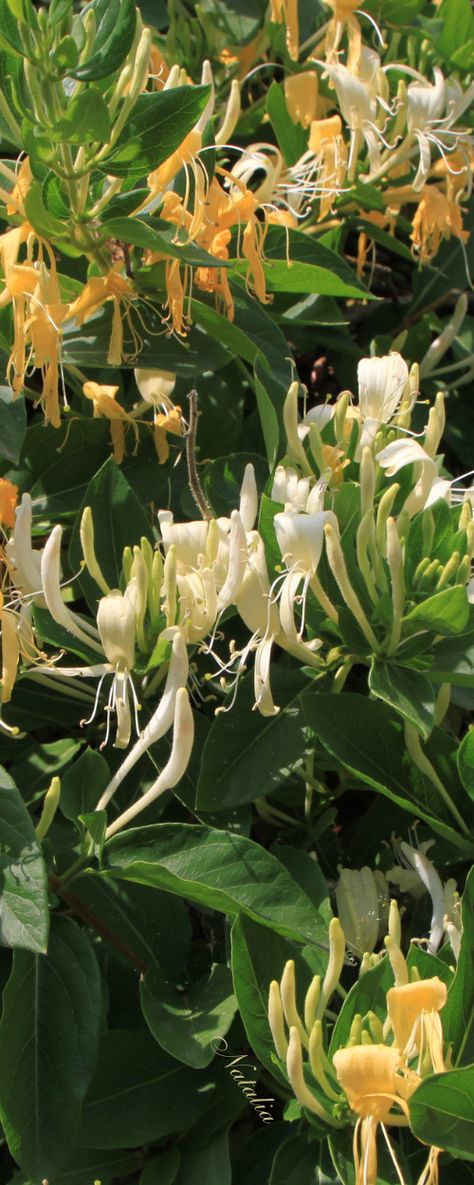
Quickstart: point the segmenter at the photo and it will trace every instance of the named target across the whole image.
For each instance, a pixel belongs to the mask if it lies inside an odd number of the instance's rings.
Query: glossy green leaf
[[[209,976],[191,983],[175,982],[164,972],[158,969],[150,970],[140,982],[140,995],[143,1013],[151,1032],[162,1048],[178,1060],[193,1068],[202,1068],[210,1064],[215,1054],[215,1043],[226,1034],[231,1024],[238,1004],[232,991],[232,979],[229,969],[221,964],[213,964]]]
[[[266,108],[281,152],[288,167],[294,166],[307,149],[308,134],[304,130],[300,123],[294,124],[288,112],[283,87],[277,83],[273,82],[268,91],[266,99]]]
[[[469,0],[445,0],[437,10],[437,14],[442,22],[440,35],[436,40],[436,46],[437,52],[454,64],[468,70],[474,57],[474,16]]]
[[[0,944],[29,950],[35,952],[45,952],[47,945],[49,926],[47,876],[40,848],[30,816],[15,784],[7,773],[0,766],[0,809],[2,841],[0,859],[1,882],[0,893]]]
[[[96,557],[106,582],[112,590],[119,588],[122,568],[122,557],[125,546],[139,545],[143,535],[153,543],[153,536],[148,517],[113,457],[109,458],[89,484],[84,498],[83,507],[91,507],[94,530],[94,544]],[[80,539],[81,509],[72,534],[69,554],[72,570],[79,571],[83,557]],[[103,594],[87,571],[81,574],[80,582],[94,615],[97,609],[97,599]]]
[[[181,1161],[181,1154],[178,1148],[172,1147],[161,1152],[148,1161],[140,1176],[139,1185],[173,1185],[176,1180]]]
[[[88,747],[81,755],[67,770],[61,780],[60,810],[65,817],[74,820],[81,814],[86,813],[94,809],[101,794],[110,780],[110,774],[108,765],[104,757],[96,751]]]
[[[219,1069],[192,1070],[164,1052],[148,1031],[115,1031],[104,1034],[101,1040],[96,1074],[85,1103],[82,1132],[82,1143],[88,1147],[115,1148],[131,1148],[163,1139],[174,1133],[186,1131],[203,1113],[210,1104],[218,1089],[221,1075]]]
[[[242,681],[238,694],[236,710],[216,717],[209,731],[203,752],[196,805],[201,810],[222,810],[269,794],[285,782],[297,761],[301,760],[305,750],[307,726],[299,702],[299,695],[304,685],[300,674],[276,669],[272,676],[272,693],[276,704],[281,706],[281,711],[276,716],[264,717],[254,711],[255,695],[253,675]]]
[[[295,948],[277,933],[269,933],[250,919],[241,915],[234,923],[232,930],[232,972],[239,1009],[252,1053],[243,1057],[238,1067],[249,1071],[247,1078],[254,1078],[259,1067],[254,1065],[254,1055],[280,1084],[287,1088],[286,1075],[280,1070],[268,1020],[268,1000],[270,983],[274,979],[280,982],[287,959],[295,959],[297,989],[300,996],[299,1003],[304,1004],[304,996],[312,977],[308,966]],[[221,1054],[227,1064],[231,1063],[233,1051],[223,1048]]]
[[[447,638],[435,643],[430,652],[430,665],[428,671],[429,679],[438,682],[446,682],[470,688],[474,686],[474,632],[470,632],[454,638]]]
[[[176,1185],[197,1185],[197,1182],[202,1182],[206,1185],[231,1185],[232,1179],[232,1169],[230,1160],[228,1135],[227,1131],[216,1132],[204,1147],[183,1149],[182,1157],[178,1176],[176,1180]]]
[[[184,244],[176,243],[175,231],[170,229],[168,224],[155,217],[124,217],[116,216],[104,222],[104,229],[108,236],[112,235],[130,245],[138,246],[146,250],[158,252],[181,260],[185,263],[189,263],[195,266],[208,266],[231,267],[230,263],[224,260],[217,260],[208,252],[193,243]]]
[[[460,954],[455,975],[443,1013],[443,1031],[447,1042],[452,1048],[452,1066],[462,1066],[474,1063],[474,869],[471,869],[465,885],[462,901],[462,917],[463,931]]]
[[[334,251],[302,232],[291,230],[287,233],[282,227],[270,226],[265,241],[265,275],[269,290],[299,293],[317,293],[321,295],[371,298],[365,288],[360,283],[348,264]],[[244,270],[243,265],[239,265],[240,270]]]
[[[99,88],[91,85],[70,100],[65,114],[55,125],[50,134],[53,141],[61,142],[65,140],[73,144],[86,144],[92,142],[106,143],[110,140],[111,126],[108,108]]]
[[[178,981],[182,973],[187,950],[191,937],[191,928],[185,903],[177,896],[138,884],[115,880],[97,872],[80,876],[71,887],[78,913],[85,918],[93,916],[100,928],[103,940],[110,949],[143,972],[157,965]]]
[[[434,724],[435,696],[432,686],[424,676],[413,670],[399,666],[392,662],[374,659],[369,676],[370,691],[378,698],[387,703],[415,726],[422,736],[428,737]]]
[[[406,615],[403,619],[404,624],[412,627],[429,629],[441,634],[460,634],[465,630],[469,620],[469,604],[465,588],[458,585],[454,587],[446,589],[424,600]]]
[[[53,1177],[67,1155],[78,1126],[81,1104],[94,1072],[102,1007],[99,971],[94,953],[86,934],[69,918],[56,918],[52,929],[47,956],[23,951],[15,951],[12,973],[4,993],[4,1008],[0,1026],[0,1115],[12,1155],[32,1181]]]
[[[106,847],[104,868],[110,875],[161,888],[233,916],[242,912],[282,934],[316,945],[327,945],[326,926],[319,922],[308,896],[295,883],[277,859],[256,843],[243,837],[205,827],[180,824],[164,824],[134,829],[113,838]]]
[[[10,387],[0,386],[0,456],[13,463],[17,464],[24,441],[27,428],[25,402],[24,397],[20,396],[15,399]]]
[[[96,31],[91,57],[74,70],[72,76],[82,81],[93,81],[105,78],[116,71],[124,60],[132,46],[136,28],[136,9],[134,0],[93,0],[81,12],[82,20],[89,11],[93,10],[96,21]]]
[[[332,1185],[332,1173],[325,1141],[317,1143],[310,1141],[304,1132],[295,1136],[291,1135],[281,1146],[276,1154],[272,1167],[269,1185]]]
[[[453,810],[449,809],[443,796],[411,760],[404,742],[402,722],[386,704],[354,693],[345,693],[341,696],[309,693],[302,697],[304,711],[318,739],[336,759],[358,776],[362,781],[386,796],[410,813],[424,819],[436,833],[444,837],[466,854],[472,855],[473,845],[468,835],[461,834],[456,819],[457,802],[453,804]]]
[[[471,726],[462,741],[457,752],[457,763],[460,778],[464,787],[471,799],[474,799],[474,728]]]
[[[186,86],[172,90],[140,94],[124,129],[100,166],[104,172],[115,177],[126,177],[128,181],[141,179],[165,161],[180,145],[199,119],[209,98],[209,88],[205,86]]]
[[[436,1146],[454,1155],[474,1162],[474,1064],[463,1068],[430,1076],[414,1093],[409,1099],[410,1125],[415,1135],[425,1143],[431,1144],[436,1137]]]
[[[193,383],[198,376],[209,370],[215,371],[228,363],[230,356],[225,344],[221,344],[221,339],[206,335],[198,324],[192,327],[184,340],[170,335],[167,331],[164,308],[165,296],[164,292],[161,300],[154,295],[154,304],[147,298],[137,302],[137,307],[130,310],[130,318],[139,335],[140,345],[140,366],[148,368],[159,368],[175,372]],[[106,367],[112,328],[112,310],[110,305],[88,321],[83,327],[66,329],[63,336],[63,350],[64,360],[84,368],[87,374],[91,368]],[[125,320],[124,331],[123,366],[130,369],[137,364],[137,347]],[[111,430],[98,421],[105,435]]]

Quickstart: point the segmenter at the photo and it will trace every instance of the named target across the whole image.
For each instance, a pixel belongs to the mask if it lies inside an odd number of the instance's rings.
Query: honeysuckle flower
[[[25,492],[22,496],[20,504],[16,507],[13,531],[5,547],[5,556],[12,585],[16,588],[25,605],[34,598],[37,604],[44,606],[42,591],[41,564],[43,549],[37,550],[32,547],[32,506],[30,494]]]
[[[285,75],[284,88],[287,109],[291,119],[294,124],[300,123],[303,128],[307,129],[315,119],[319,93],[318,76],[314,71],[306,71],[302,73]]]
[[[16,519],[16,510],[18,498],[18,487],[6,478],[0,478],[0,525],[10,529],[14,528]]]
[[[28,224],[23,224],[16,239],[11,241],[9,263],[4,255],[5,287],[0,297],[0,308],[11,302],[13,310],[14,341],[7,368],[7,378],[15,396],[23,390],[28,367],[32,365],[42,371],[43,385],[40,398],[47,419],[57,428],[60,422],[58,386],[59,378],[61,327],[68,313],[68,305],[61,300],[54,254],[46,241],[35,235]],[[26,237],[29,256],[27,263],[11,262]],[[37,249],[38,258],[33,262],[33,248]]]
[[[386,992],[386,1015],[371,1011],[353,1016],[345,1046],[338,1047],[330,1058],[325,1052],[323,1021],[325,1011],[342,973],[345,937],[337,918],[330,923],[330,959],[323,985],[320,976],[314,976],[304,999],[304,1019],[300,1014],[296,1001],[295,965],[292,960],[286,963],[280,983],[273,981],[269,988],[268,1019],[277,1054],[286,1067],[288,1079],[300,1104],[329,1127],[345,1124],[344,1105],[355,1120],[353,1150],[356,1185],[377,1185],[377,1139],[379,1128],[383,1134],[400,1182],[404,1180],[386,1127],[408,1127],[410,1123],[410,1098],[425,1076],[444,1071],[443,1037],[440,1014],[447,997],[446,987],[437,975],[423,980],[417,971],[411,980],[408,967],[400,948],[400,919],[396,903],[391,902],[386,948],[396,984]],[[434,1184],[437,1179],[437,1160],[439,1149],[431,1147],[426,1165],[419,1178],[418,1185]]]
[[[436,462],[416,440],[406,438],[393,441],[376,455],[376,461],[386,472],[389,477],[395,476],[401,469],[408,465],[413,465],[415,469],[415,485],[405,502],[405,508],[410,515],[415,514],[425,506],[437,474]]]
[[[448,933],[455,957],[459,954],[461,931],[459,896],[456,892],[456,883],[452,878],[443,884],[433,863],[428,859],[427,852],[435,841],[427,841],[415,849],[403,840],[399,846],[401,855],[407,867],[395,867],[387,872],[386,877],[390,882],[398,884],[402,891],[408,891],[414,896],[420,896],[424,888],[431,897],[433,911],[427,947],[429,953],[435,954],[441,944],[444,934]]]
[[[370,170],[376,170],[380,163],[380,155],[381,133],[376,122],[378,111],[380,58],[374,51],[366,49],[361,59],[358,76],[352,73],[347,66],[338,63],[334,65],[321,63],[325,69],[336,90],[339,107],[343,117],[351,133],[347,174],[349,180],[353,180],[360,147],[363,139],[367,148]]]
[[[380,358],[364,358],[358,364],[358,390],[359,400],[358,405],[363,424],[358,446],[359,457],[364,446],[372,444],[380,425],[390,423],[398,410],[407,387],[409,376],[408,365],[398,352],[394,352]]]
[[[446,160],[445,154],[454,150],[466,137],[462,130],[452,127],[468,107],[474,94],[474,86],[472,82],[463,93],[458,84],[447,83],[439,67],[434,67],[434,84],[429,83],[422,75],[418,75],[418,80],[410,83],[407,88],[407,123],[408,135],[416,139],[419,150],[419,162],[417,172],[412,184],[414,190],[421,190],[427,179],[431,165],[431,146],[434,145]]]
[[[62,538],[62,527],[58,524],[53,529],[41,553],[41,581],[40,588],[43,594],[46,606],[54,620],[84,645],[97,652],[102,653],[98,630],[85,618],[81,618],[66,606],[61,595],[61,563],[60,558]]]
[[[131,426],[135,437],[135,444],[138,448],[139,438],[138,426],[133,418],[125,409],[121,407],[116,398],[119,386],[100,384],[94,381],[88,381],[83,384],[83,392],[86,398],[93,402],[93,417],[106,417],[110,422],[110,427],[114,456],[117,464],[121,464],[125,454],[125,425]]]
[[[298,8],[298,0],[270,0],[270,6],[271,20],[277,23],[282,23],[286,25],[286,42],[289,55],[291,59],[297,61],[299,54],[299,31]]]
[[[290,210],[297,216],[307,213],[312,200],[318,198],[320,203],[318,221],[323,220],[330,211],[334,199],[344,187],[347,165],[347,148],[342,133],[342,122],[338,113],[325,118],[311,121],[307,151],[287,170],[282,179],[282,185],[286,190],[286,198]]]
[[[181,408],[173,404],[171,398],[176,382],[176,374],[162,370],[135,369],[134,373],[137,385],[144,401],[152,405],[154,409],[154,438],[155,446],[160,463],[164,463],[169,458],[169,444],[167,438],[167,433],[179,436],[183,435],[185,430]]]
[[[470,232],[463,229],[463,219],[461,207],[458,201],[451,199],[441,191],[437,185],[430,184],[423,187],[415,213],[412,220],[412,233],[410,237],[413,244],[413,251],[422,264],[429,263],[437,253],[444,238],[449,241],[452,234],[463,244],[468,240]]]
[[[407,1060],[418,1054],[418,1073],[427,1072],[439,1073],[446,1069],[443,1053],[443,1036],[439,1013],[447,1002],[447,986],[437,975],[429,979],[425,979],[390,988],[387,994],[387,1010],[396,1045],[402,1056]]]
[[[120,274],[121,263],[117,263],[104,275],[91,277],[78,297],[69,305],[68,318],[81,326],[108,302],[113,303],[112,328],[107,357],[107,364],[111,366],[120,366],[123,360],[123,316],[128,326],[134,346],[134,352],[137,353],[140,343],[132,321],[131,310],[138,297],[131,282]]]
[[[106,838],[108,839],[127,824],[133,818],[167,790],[175,787],[184,775],[188,766],[191,756],[194,738],[194,726],[193,715],[186,688],[180,687],[176,693],[172,747],[170,757],[159,776],[145,794],[121,814],[106,830]]]
[[[386,881],[382,873],[375,872],[366,866],[360,870],[345,868],[341,869],[336,888],[336,896],[337,910],[349,949],[359,957],[374,950],[376,944],[384,930],[388,912],[388,897]]]

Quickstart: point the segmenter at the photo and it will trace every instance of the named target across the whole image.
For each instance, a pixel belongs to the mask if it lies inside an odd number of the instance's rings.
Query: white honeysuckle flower
[[[399,353],[394,352],[382,357],[363,358],[359,363],[357,371],[358,379],[359,409],[364,420],[371,420],[380,423],[389,423],[399,408],[409,377],[408,365]]]
[[[341,113],[351,133],[347,174],[348,180],[353,180],[362,136],[367,148],[370,170],[376,170],[380,163],[380,144],[385,142],[376,122],[379,101],[385,106],[385,99],[380,89],[382,81],[379,71],[380,59],[374,51],[367,51],[362,60],[362,71],[357,77],[345,66],[341,64],[331,65],[324,62],[324,68],[334,85]]]
[[[450,504],[451,504],[452,484],[449,480],[438,476],[434,480],[432,484],[431,489],[425,502],[424,508],[426,509],[438,501],[443,500]]]
[[[421,849],[415,849],[402,840],[400,846],[403,856],[411,868],[415,871],[431,898],[433,911],[427,949],[429,953],[435,954],[439,948],[447,928],[447,922],[458,932],[460,941],[459,927],[455,924],[459,919],[459,909],[456,910],[458,899],[456,892],[456,884],[451,878],[444,886],[434,866]],[[454,936],[453,952],[457,958],[459,947],[456,942],[456,933]]]
[[[431,146],[435,145],[450,169],[446,154],[456,149],[459,143],[472,143],[472,135],[453,126],[470,104],[474,94],[474,86],[472,82],[464,93],[456,83],[447,83],[440,69],[436,66],[433,71],[435,80],[433,84],[428,82],[422,75],[418,76],[419,80],[410,83],[407,88],[407,124],[408,134],[417,140],[420,154],[417,172],[411,187],[416,191],[421,190],[428,178],[431,166]]]
[[[324,542],[324,528],[327,522],[332,522],[337,529],[337,521],[333,511],[321,511],[312,514],[298,513],[292,510],[288,510],[276,514],[274,518],[274,527],[281,554],[289,572],[296,569],[304,575],[312,575],[316,572],[322,553]]]
[[[11,570],[12,580],[22,596],[33,598],[36,604],[45,606],[42,594],[41,564],[43,549],[35,550],[32,545],[32,504],[30,494],[25,492],[15,513],[15,523],[12,534],[5,546],[5,553]]]
[[[285,509],[292,508],[296,511],[305,511],[311,485],[311,479],[307,477],[300,477],[296,470],[290,466],[279,465],[275,472],[271,494],[271,500],[284,504]]]
[[[186,687],[189,671],[189,664],[185,639],[179,628],[162,631],[158,640],[168,640],[172,633],[172,648],[170,662],[165,687],[157,707],[145,728],[105,789],[97,805],[96,810],[104,809],[121,783],[128,775],[147,750],[166,734],[172,726],[175,714],[176,695],[179,689]]]
[[[114,745],[118,748],[126,748],[130,741],[132,722],[129,693],[134,705],[136,722],[138,705],[131,675],[135,658],[136,612],[136,582],[132,579],[127,586],[124,595],[118,590],[113,590],[99,601],[97,616],[97,625],[104,652],[114,675],[108,701],[108,725],[111,713],[115,712],[117,717],[117,729]],[[107,742],[109,728],[107,727],[105,744]]]
[[[229,186],[229,196],[235,200],[242,196],[242,187],[251,188],[254,195],[260,204],[271,204],[275,198],[279,181],[283,168],[283,158],[278,148],[273,145],[264,142],[251,145],[243,151],[238,161],[231,169],[230,178],[236,180]]]
[[[41,560],[41,585],[46,605],[54,621],[65,628],[71,635],[90,648],[102,654],[102,650],[97,629],[86,620],[81,618],[66,606],[62,598],[61,587],[61,578],[60,557],[62,537],[62,527],[58,524],[53,529],[43,549]]]
[[[336,887],[336,896],[337,910],[348,948],[360,958],[366,953],[373,952],[388,917],[388,894],[386,882],[382,873],[373,871],[366,866],[359,870],[342,868]]]
[[[253,530],[257,518],[258,510],[259,497],[254,468],[252,464],[248,463],[245,468],[244,475],[241,486],[239,504],[239,512],[243,527],[247,533]]]
[[[300,436],[303,440],[308,433],[310,424],[315,423],[321,432],[333,417],[335,412],[336,404],[325,403],[311,408],[305,415],[298,429]]]
[[[386,472],[388,477],[394,476],[404,467],[411,464],[415,466],[415,484],[405,503],[405,508],[411,516],[423,509],[430,495],[432,487],[438,476],[436,463],[418,442],[410,438],[404,438],[392,442],[377,454],[375,459]]]
[[[191,757],[194,739],[194,723],[192,710],[186,688],[181,687],[176,691],[172,748],[169,759],[159,776],[145,794],[124,811],[106,830],[106,840],[123,828],[126,824],[167,790],[174,788],[185,774]]]

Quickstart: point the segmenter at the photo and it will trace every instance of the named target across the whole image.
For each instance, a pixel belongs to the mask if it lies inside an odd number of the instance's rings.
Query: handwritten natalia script
[[[272,1122],[274,1118],[270,1113],[269,1108],[275,1105],[275,1099],[271,1097],[265,1098],[259,1097],[256,1090],[257,1080],[247,1078],[247,1070],[257,1072],[257,1066],[244,1060],[249,1056],[245,1053],[236,1056],[232,1053],[228,1053],[228,1044],[224,1037],[215,1039],[212,1043],[213,1050],[219,1056],[228,1061],[227,1070],[257,1114],[262,1123]]]

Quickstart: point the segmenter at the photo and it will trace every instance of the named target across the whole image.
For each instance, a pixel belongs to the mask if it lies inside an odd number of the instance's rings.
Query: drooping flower
[[[83,384],[83,392],[86,398],[93,402],[93,417],[106,417],[110,422],[110,427],[114,456],[117,464],[121,464],[125,454],[125,425],[131,426],[135,437],[136,446],[138,446],[139,438],[138,428],[135,420],[125,409],[121,407],[116,398],[119,386],[100,384],[94,381],[88,381]]]
[[[90,277],[79,296],[69,305],[68,318],[81,326],[108,302],[112,302],[112,328],[107,357],[107,364],[111,366],[120,366],[124,359],[123,344],[123,317],[127,323],[134,345],[134,355],[139,351],[139,340],[133,324],[131,312],[133,304],[137,301],[138,296],[131,282],[120,274],[121,262],[115,264],[105,275]]]
[[[0,478],[0,525],[12,529],[15,525],[16,517],[15,513],[18,499],[18,487],[5,478]]]

